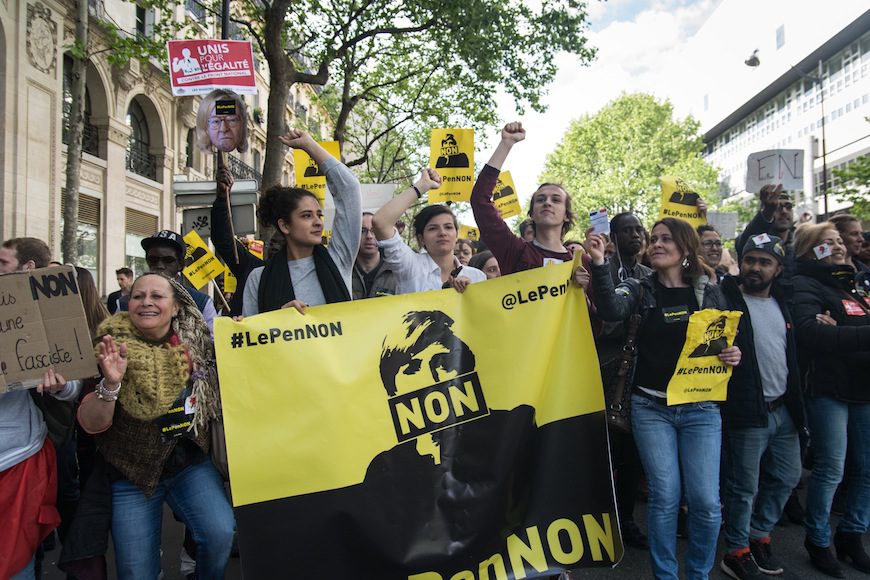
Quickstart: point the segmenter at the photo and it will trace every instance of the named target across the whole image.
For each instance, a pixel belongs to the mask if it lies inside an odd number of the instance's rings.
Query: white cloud
[[[586,113],[593,113],[624,92],[650,92],[661,98],[680,90],[680,83],[692,83],[693,79],[681,79],[674,64],[680,48],[697,30],[721,0],[699,0],[691,2],[668,0],[660,0],[636,12],[635,6],[641,3],[630,0],[612,0],[605,3],[592,2],[589,6],[593,30],[589,34],[589,44],[598,49],[598,58],[588,67],[581,67],[571,55],[558,55],[559,72],[544,101],[549,106],[545,114],[529,112],[520,118],[527,131],[527,140],[515,147],[504,169],[510,169],[521,196],[529,197],[536,185],[547,154],[553,150],[561,139],[570,122]],[[499,100],[501,117],[506,121],[516,120],[512,100],[502,96]],[[493,128],[488,136],[490,145],[495,146],[500,128]],[[633,11],[633,17],[618,19],[609,16]],[[491,151],[479,151],[481,160],[487,160]],[[598,30],[595,22],[607,22]]]

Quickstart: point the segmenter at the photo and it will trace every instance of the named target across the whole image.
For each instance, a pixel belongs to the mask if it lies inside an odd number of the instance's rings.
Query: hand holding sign
[[[607,239],[601,234],[592,233],[591,228],[587,232],[587,236],[583,245],[595,265],[601,265],[604,263],[605,249],[607,245]]]
[[[222,165],[218,168],[217,175],[217,187],[218,195],[227,198],[229,197],[234,181],[231,171],[228,166]]]
[[[768,220],[772,219],[773,215],[779,204],[779,197],[783,190],[782,184],[769,184],[761,187],[759,194],[760,201],[762,205],[763,213]]]

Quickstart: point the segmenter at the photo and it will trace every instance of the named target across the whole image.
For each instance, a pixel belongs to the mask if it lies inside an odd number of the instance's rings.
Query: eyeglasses
[[[716,247],[721,248],[723,243],[719,240],[705,240],[700,243],[706,248]]]
[[[156,266],[159,264],[163,264],[164,266],[168,266],[177,263],[178,259],[173,256],[147,256],[146,259],[146,263],[150,266]]]
[[[213,130],[220,128],[221,124],[225,124],[226,128],[227,126],[233,128],[238,127],[241,121],[238,116],[227,116],[223,117],[210,117],[208,120],[208,127]]]
[[[779,207],[783,209],[790,210],[794,209],[793,208],[793,204],[790,202],[780,202]]]
[[[361,227],[361,237],[365,237],[369,235],[370,235],[374,236],[375,234],[373,229],[363,227],[362,229]]]

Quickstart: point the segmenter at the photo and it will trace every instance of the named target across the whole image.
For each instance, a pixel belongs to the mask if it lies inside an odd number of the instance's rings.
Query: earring
[[[685,257],[681,264],[682,268],[686,269],[688,268],[690,264],[688,259],[689,258]]]

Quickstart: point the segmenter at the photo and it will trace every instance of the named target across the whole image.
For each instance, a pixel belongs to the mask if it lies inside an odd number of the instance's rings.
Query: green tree
[[[660,176],[677,175],[693,185],[701,196],[711,202],[718,200],[718,170],[706,163],[701,156],[703,145],[698,122],[690,117],[675,120],[672,105],[667,101],[662,102],[647,94],[624,94],[593,115],[585,115],[571,123],[557,147],[547,158],[541,180],[563,183],[574,200],[578,215],[605,206],[612,215],[624,211],[635,212],[644,222],[650,222],[657,216],[661,193]],[[585,227],[585,220],[581,219],[577,231]]]
[[[833,171],[837,186],[834,192],[837,198],[853,204],[849,212],[863,221],[870,220],[870,155],[865,155],[854,160],[844,167]]]
[[[594,51],[586,47],[586,6],[582,0],[546,0],[534,6],[518,0],[245,0],[233,20],[247,28],[268,63],[270,72],[266,152],[263,171],[264,187],[279,181],[285,150],[276,137],[286,129],[285,110],[289,86],[298,82],[334,86],[336,96],[334,139],[346,144],[353,113],[360,105],[366,109],[364,116],[375,115],[385,121],[380,131],[372,131],[369,140],[346,161],[351,165],[365,164],[375,144],[403,126],[429,127],[450,122],[482,126],[495,122],[495,93],[499,88],[514,98],[519,109],[527,105],[540,111],[542,90],[555,77],[554,55],[563,51],[577,54],[582,64],[592,59]]]

